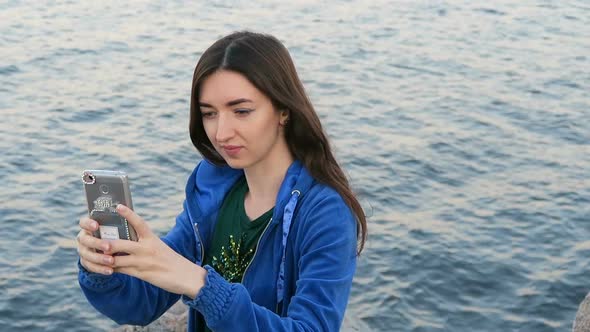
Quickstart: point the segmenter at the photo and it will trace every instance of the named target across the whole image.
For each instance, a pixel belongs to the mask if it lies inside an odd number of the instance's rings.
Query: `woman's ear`
[[[280,117],[279,122],[281,126],[285,126],[288,123],[289,119],[289,111],[287,110],[281,110],[280,113]]]

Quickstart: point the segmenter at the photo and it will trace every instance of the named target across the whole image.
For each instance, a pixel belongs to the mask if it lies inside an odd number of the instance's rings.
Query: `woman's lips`
[[[237,146],[231,146],[227,145],[222,147],[225,153],[230,156],[236,156],[242,148],[243,147]]]

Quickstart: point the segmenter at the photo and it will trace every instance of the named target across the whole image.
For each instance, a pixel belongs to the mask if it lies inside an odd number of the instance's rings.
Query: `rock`
[[[160,318],[145,327],[139,326],[124,325],[111,331],[114,332],[162,332],[166,331],[183,332],[187,330],[187,326],[188,310],[182,301],[179,301],[171,307],[167,312],[163,314]]]
[[[572,332],[590,332],[590,294],[589,292],[579,306],[573,325]]]
[[[165,313],[157,320],[146,326],[138,326],[124,325],[113,330],[112,332],[162,332],[166,331],[181,332],[185,332],[187,328],[188,308],[182,301],[178,301]],[[370,331],[369,327],[362,322],[349,316],[349,312],[346,314],[341,331],[344,332],[365,332]],[[587,330],[579,330],[583,332]]]

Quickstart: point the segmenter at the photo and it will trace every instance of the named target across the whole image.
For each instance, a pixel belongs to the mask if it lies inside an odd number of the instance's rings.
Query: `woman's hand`
[[[110,250],[111,246],[108,240],[99,239],[93,236],[91,232],[98,230],[98,225],[97,221],[85,217],[80,219],[79,225],[81,229],[76,238],[77,244],[77,248],[80,258],[81,265],[87,270],[91,272],[107,275],[109,275],[113,273],[112,265],[114,260],[112,255],[98,253],[97,250],[101,250],[106,253]]]
[[[85,253],[83,266],[91,271],[105,274],[109,270],[136,277],[173,293],[186,295],[192,298],[196,296],[205,282],[206,270],[188,260],[170,248],[157,236],[151,231],[143,219],[130,209],[122,205],[117,205],[117,212],[128,221],[135,230],[138,236],[138,241],[89,239],[85,236],[79,236],[79,243],[84,243],[87,248],[103,250],[105,254],[93,253],[88,250],[78,250]],[[97,228],[92,225],[93,219],[89,221],[89,226],[82,229],[81,233],[85,232],[87,236],[92,236],[90,231]],[[116,253],[126,253],[129,255],[119,256],[112,256]]]

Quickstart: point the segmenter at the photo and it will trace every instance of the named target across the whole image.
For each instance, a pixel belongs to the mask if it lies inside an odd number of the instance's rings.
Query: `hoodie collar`
[[[191,218],[193,222],[198,218],[217,212],[223,201],[226,195],[238,179],[245,174],[241,169],[233,169],[228,166],[217,166],[206,160],[202,160],[197,166],[189,178],[186,189],[186,197]],[[273,218],[273,223],[279,222],[282,217],[280,213],[284,208],[288,202],[294,190],[298,191],[302,197],[313,184],[313,179],[307,170],[300,161],[295,160],[288,168],[278,193],[275,205],[275,215]]]

